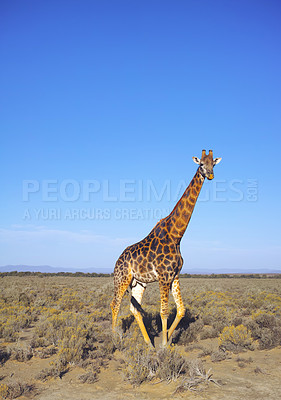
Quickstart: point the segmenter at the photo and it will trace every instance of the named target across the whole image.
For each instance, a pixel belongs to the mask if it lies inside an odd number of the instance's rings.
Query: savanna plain
[[[144,322],[156,348],[150,350],[145,343],[136,322],[130,313],[130,292],[124,296],[119,314],[117,334],[113,337],[111,331],[111,315],[110,304],[113,294],[113,277],[35,276],[14,276],[0,277],[0,399],[80,400],[101,399],[168,399],[180,398],[199,399],[276,399],[281,397],[281,279],[273,278],[180,278],[181,290],[187,312],[173,336],[172,341],[165,349],[161,347],[160,295],[157,283],[148,285],[142,303]],[[171,297],[168,327],[175,315],[175,305]]]

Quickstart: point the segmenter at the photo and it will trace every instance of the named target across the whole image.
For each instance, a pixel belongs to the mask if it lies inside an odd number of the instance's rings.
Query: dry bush
[[[214,338],[218,336],[218,332],[214,327],[210,326],[205,326],[200,333],[200,339],[202,340],[210,338]]]
[[[0,383],[0,398],[2,399],[6,399],[10,397],[8,397],[9,395],[9,389],[8,385],[4,384],[5,383]]]
[[[30,306],[31,302],[31,300],[27,294],[28,293],[23,292],[19,294],[19,300],[18,298],[19,303],[23,303],[21,304],[26,307]]]
[[[234,317],[231,322],[231,325],[234,325],[236,327],[243,324],[243,318],[240,316],[234,316]]]
[[[116,348],[124,353],[124,367],[131,371],[129,380],[134,384],[153,379],[174,379],[173,374],[177,375],[182,361],[178,354],[152,352],[148,354],[139,329],[129,311],[129,295],[126,295],[121,305],[119,323],[119,339],[112,341],[111,328],[111,313],[109,305],[113,294],[113,278],[87,278],[57,277],[4,277],[1,282],[0,295],[0,337],[7,341],[20,341],[19,334],[22,329],[32,327],[33,338],[26,343],[32,347],[34,355],[45,358],[57,353],[54,363],[45,372],[45,380],[50,376],[61,376],[67,371],[69,364],[75,364],[87,369],[84,374],[92,372],[95,380],[102,367],[106,367]],[[197,317],[196,322],[183,321],[174,334],[173,341],[182,344],[194,343],[198,340],[222,336],[225,341],[220,350],[202,348],[201,356],[210,355],[212,361],[218,361],[229,357],[226,346],[235,351],[248,346],[247,338],[238,345],[236,337],[234,344],[222,335],[226,327],[236,329],[242,325],[247,328],[251,337],[250,342],[256,340],[259,344],[259,348],[271,348],[281,344],[281,296],[280,281],[265,279],[192,279],[181,279],[182,296],[192,315]],[[157,282],[149,287],[144,297],[143,306],[147,313],[144,319],[151,336],[160,334],[162,329],[159,314],[159,288]],[[0,363],[6,361],[11,356],[7,348],[0,351]],[[16,357],[24,361],[29,355],[18,350]],[[184,365],[185,375],[181,371],[179,376],[191,379],[188,370]],[[175,305],[171,300],[170,309]],[[196,379],[187,385],[192,386]],[[204,387],[203,383],[196,388]],[[172,372],[168,364],[173,366]]]
[[[30,306],[30,301],[27,296],[22,293],[18,296],[18,290],[13,293],[5,293],[5,289],[2,288],[2,294],[0,297],[0,336],[6,341],[12,342],[16,341],[18,337],[18,333],[24,328],[29,327],[32,322],[36,319],[36,313],[34,307]]]
[[[0,398],[3,399],[14,399],[19,397],[23,395],[27,395],[31,393],[35,388],[34,385],[20,382],[16,381],[9,383],[0,383]]]
[[[92,384],[98,381],[98,374],[97,372],[89,371],[85,373],[80,375],[78,378],[82,383],[85,383]]]
[[[204,346],[198,343],[194,343],[190,344],[185,347],[185,351],[188,352],[195,350],[203,350],[203,348]]]
[[[111,303],[113,293],[112,288],[111,286],[106,285],[106,286],[102,288],[96,292],[95,301],[95,308],[99,309],[103,309],[106,310],[110,309],[110,301]]]
[[[214,362],[218,362],[223,361],[227,359],[231,359],[231,356],[229,352],[221,349],[217,349],[219,350],[213,352],[211,355],[211,361]]]
[[[189,362],[188,367],[188,376],[184,377],[176,388],[175,393],[181,393],[187,390],[194,391],[200,391],[207,387],[210,382],[214,383],[219,386],[221,386],[212,378],[211,369],[206,371],[203,365],[202,361],[196,359]]]
[[[209,290],[202,292],[196,293],[193,297],[191,301],[191,312],[195,315],[200,315],[203,321],[204,325],[212,326],[219,335],[224,326],[228,325],[230,323],[238,308],[238,296],[235,294],[229,292],[225,292]]]
[[[70,339],[72,335],[76,335],[78,337],[85,337],[90,326],[91,320],[88,315],[78,314],[74,312],[70,311],[63,311],[59,312],[56,310],[51,309],[44,313],[40,321],[37,325],[35,329],[35,335],[33,339],[33,345],[39,344],[39,346],[45,345],[53,345],[58,346],[60,342],[66,339]],[[41,337],[44,340],[40,341]]]
[[[68,364],[95,368],[94,374],[99,373],[101,366],[106,367],[115,349],[112,339],[110,322],[102,317],[97,317],[98,312],[101,315],[103,311],[102,309],[92,309],[91,297],[86,290],[75,291],[70,288],[61,289],[61,291],[48,289],[48,296],[45,300],[45,305],[48,304],[48,307],[44,306],[41,311],[41,315],[35,327],[35,334],[31,341],[31,346],[36,349],[34,353],[43,359],[57,353],[56,360],[52,363],[50,368],[46,368],[37,375],[37,379],[45,380],[49,377],[57,377],[63,375],[68,369]],[[105,303],[106,296],[110,301],[109,293],[106,293],[100,303],[100,306]],[[71,281],[75,283],[76,279]]]
[[[265,290],[262,291],[257,293],[255,292],[248,296],[248,307],[252,309],[253,311],[258,310],[262,310],[266,312],[267,313],[272,313],[280,316],[281,312],[281,297],[280,295],[275,293],[271,293]]]
[[[89,358],[83,361],[79,364],[82,368],[86,369],[90,367],[93,372],[100,373],[101,367],[106,368],[108,367],[108,359],[97,356],[96,358],[92,359]]]
[[[34,355],[42,359],[44,359],[48,358],[57,353],[57,348],[53,345],[45,348],[44,347],[41,349],[33,350]]]
[[[155,370],[158,368],[154,364],[155,361],[153,351],[152,351],[151,355],[147,348],[139,347],[135,349],[135,352],[126,352],[124,362],[123,374],[125,379],[129,381],[133,386],[138,386],[145,381],[152,379],[155,375]]]
[[[258,366],[256,368],[255,366],[254,373],[257,374],[264,373],[262,369]]]
[[[259,310],[259,311],[253,314],[252,317],[252,318],[257,325],[261,328],[267,328],[271,329],[278,325],[277,319],[274,314]]]
[[[237,362],[239,367],[241,368],[245,368],[247,364],[249,364],[253,362],[253,359],[250,357],[247,359],[244,358],[239,356],[238,358],[237,356],[236,362]]]
[[[202,352],[197,356],[201,358],[203,357],[210,356],[211,361],[214,362],[219,362],[227,359],[231,359],[231,356],[229,352],[224,349],[218,348],[213,345],[208,345],[210,346],[201,346],[201,348]]]
[[[9,349],[10,353],[10,356],[12,360],[16,360],[20,362],[25,362],[31,359],[33,355],[32,347],[28,346],[23,347],[18,345]]]
[[[198,354],[198,358],[199,356],[200,358],[208,356],[212,354],[215,350],[214,351],[214,346],[210,345],[209,346],[205,346],[201,345],[203,346],[199,346],[200,350],[203,350]]]
[[[67,363],[71,363],[76,364],[80,362],[80,361],[83,357],[84,350],[86,343],[86,337],[82,335],[80,336],[76,334],[71,334],[71,336],[66,335],[66,337],[59,342],[58,349],[58,358],[64,362]]]
[[[179,354],[176,347],[166,347],[168,348],[161,349],[157,352],[157,356],[158,366],[156,373],[157,377],[161,380],[165,380],[167,382],[173,381],[177,380],[180,376],[186,372],[188,368],[187,361],[184,357]]]
[[[252,314],[252,320],[248,322],[247,326],[255,340],[258,340],[259,345],[259,349],[270,349],[275,347],[281,345],[281,321],[280,317],[273,315],[275,314],[265,312],[264,310],[260,310]]]
[[[180,345],[187,345],[198,340],[199,335],[202,330],[204,326],[203,321],[200,317],[199,319],[198,319],[194,322],[190,323],[190,324],[187,329],[180,329],[179,332],[179,338],[175,341]]]
[[[45,381],[49,378],[53,377],[57,378],[61,378],[68,370],[66,363],[61,360],[58,360],[50,362],[50,368],[46,368],[41,371],[36,375],[35,379]]]
[[[219,337],[219,344],[220,348],[223,348],[227,350],[234,351],[234,352],[243,350],[245,348],[249,349],[253,349],[253,340],[250,333],[246,327],[242,325],[235,326],[234,325],[225,327]]]
[[[280,327],[275,327],[272,329],[266,328],[262,328],[260,335],[258,339],[259,343],[259,349],[270,349],[275,347],[281,345],[281,332]]]
[[[37,332],[36,331],[33,335],[32,339],[30,340],[30,344],[31,348],[35,349],[38,348],[46,347],[50,346],[50,342],[43,336],[39,336]]]
[[[71,311],[69,310],[77,311],[81,310],[84,306],[84,304],[80,297],[79,297],[77,292],[67,288],[68,289],[63,289],[62,296],[58,299],[57,304],[59,308],[60,309],[66,311]]]
[[[13,342],[18,339],[18,333],[24,328],[29,327],[31,320],[28,315],[23,315],[24,311],[20,308],[12,307],[7,307],[0,309],[1,314],[0,321],[0,336],[6,341]]]
[[[169,382],[174,381],[187,371],[188,368],[186,359],[180,355],[176,347],[172,346],[167,346],[166,348],[156,351],[153,349],[148,349],[146,345],[134,343],[131,348],[124,351],[125,358],[124,361],[124,367],[123,371],[125,379],[130,381],[133,386],[139,386],[142,382],[154,379]]]
[[[0,365],[3,365],[10,357],[10,352],[9,350],[4,348],[0,348]]]

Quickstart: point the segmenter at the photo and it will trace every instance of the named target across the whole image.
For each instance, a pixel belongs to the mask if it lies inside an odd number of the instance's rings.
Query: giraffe
[[[198,197],[205,179],[211,180],[214,178],[213,167],[220,162],[221,158],[213,158],[213,151],[209,150],[208,156],[203,149],[201,159],[192,156],[194,162],[199,166],[193,178],[180,199],[167,217],[160,220],[148,235],[142,240],[126,248],[117,260],[114,271],[114,296],[111,304],[113,334],[116,330],[117,318],[122,299],[127,289],[131,287],[131,299],[130,310],[136,319],[146,343],[152,347],[152,344],[144,324],[141,312],[141,301],[147,284],[158,280],[161,300],[160,313],[162,324],[162,346],[166,345],[185,313],[185,307],[180,293],[179,274],[183,264],[183,259],[180,252],[180,242],[188,225]],[[177,312],[171,327],[167,331],[168,305],[168,300],[170,289],[176,304]]]

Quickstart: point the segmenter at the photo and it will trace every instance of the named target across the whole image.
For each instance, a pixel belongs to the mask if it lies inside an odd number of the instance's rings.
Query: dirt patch
[[[52,378],[45,382],[39,382],[35,378],[39,370],[49,367],[50,359],[42,360],[35,357],[25,363],[8,360],[0,370],[0,375],[6,377],[5,382],[26,381],[33,383],[37,390],[31,395],[18,397],[19,399],[62,400],[81,400],[106,399],[110,400],[135,399],[169,399],[182,396],[180,393],[175,393],[179,382],[172,382],[168,384],[164,382],[156,382],[144,383],[138,387],[134,387],[123,379],[123,365],[121,361],[121,354],[117,355],[109,363],[108,368],[102,369],[98,377],[98,381],[93,384],[81,383],[78,377],[84,372],[83,368],[72,366],[68,373],[59,378]],[[281,347],[266,351],[259,350],[245,352],[239,355],[235,354],[229,359],[214,363],[209,356],[203,358],[204,365],[207,370],[211,369],[214,378],[220,386],[210,382],[202,389],[187,392],[184,396],[188,395],[189,399],[214,399],[242,400],[274,399],[281,398],[280,378],[281,374]],[[198,349],[187,353],[182,349],[187,358],[195,358],[198,354]]]

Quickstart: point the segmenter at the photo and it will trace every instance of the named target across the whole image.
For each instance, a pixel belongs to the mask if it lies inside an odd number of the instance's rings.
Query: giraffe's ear
[[[197,157],[192,157],[192,158],[195,163],[200,165],[200,161],[201,162],[199,158]]]
[[[223,158],[215,158],[213,161],[213,165],[215,165],[219,163],[222,159]]]

